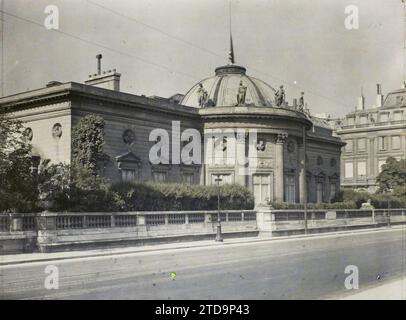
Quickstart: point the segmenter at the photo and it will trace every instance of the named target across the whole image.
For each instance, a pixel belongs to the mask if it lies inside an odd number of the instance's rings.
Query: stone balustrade
[[[15,240],[15,236],[21,236],[20,245],[22,251],[31,251],[36,248],[27,249],[22,236],[29,231],[35,234],[37,248],[42,252],[65,250],[70,250],[78,248],[95,248],[108,246],[137,245],[158,242],[176,241],[211,238],[215,235],[217,223],[217,211],[166,211],[164,212],[124,212],[106,213],[102,212],[88,213],[59,213],[45,212],[34,214],[16,214],[0,215],[0,237],[3,237],[3,243],[7,239]],[[259,234],[256,221],[256,210],[227,210],[220,213],[223,234],[225,237],[238,236],[254,236]],[[3,245],[2,253],[9,253],[7,245]],[[32,244],[32,238],[28,241]]]
[[[174,241],[214,239],[217,225],[217,211],[165,211],[161,212],[67,213],[57,213],[45,212],[34,214],[0,214],[0,254],[39,251],[43,252],[106,247],[112,246],[137,245]],[[305,218],[303,210],[275,210],[268,206],[264,206],[251,210],[227,210],[220,213],[222,232],[225,237],[240,236],[254,236],[258,235],[271,237],[285,235],[300,234],[304,232]],[[378,227],[406,223],[406,209],[372,210],[325,210],[307,210],[308,232],[315,233],[342,230]]]
[[[328,231],[355,229],[368,228],[406,223],[406,209],[385,209],[363,210],[358,209],[342,210],[333,210],[325,209],[323,210],[307,210],[307,225],[309,233],[316,233]],[[304,232],[305,226],[304,210],[272,210],[271,222],[271,226],[270,230],[274,236],[282,235],[299,234]]]

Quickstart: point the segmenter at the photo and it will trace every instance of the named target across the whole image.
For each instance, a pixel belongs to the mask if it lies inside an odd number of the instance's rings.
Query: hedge
[[[344,201],[346,202],[324,203],[308,203],[307,205],[307,209],[311,210],[322,209],[357,209],[356,203],[352,201]],[[293,203],[284,203],[276,202],[271,204],[274,209],[281,210],[303,210],[304,208],[303,204]]]
[[[360,208],[362,204],[366,202],[370,199],[372,204],[376,209],[395,208],[402,208],[406,207],[406,199],[397,197],[391,194],[382,194],[378,193],[372,194],[365,192],[359,192],[349,189],[340,191],[335,199],[335,200],[349,202],[353,202],[356,204],[356,208]]]
[[[220,195],[220,208],[223,210],[233,210],[254,209],[254,198],[251,192],[245,187],[233,184],[218,186],[189,185],[174,183],[167,184],[159,183],[142,183],[138,184],[132,183],[121,183],[113,186],[112,191],[118,194],[123,204],[122,211],[168,211],[209,210],[217,210],[218,202],[218,192]]]

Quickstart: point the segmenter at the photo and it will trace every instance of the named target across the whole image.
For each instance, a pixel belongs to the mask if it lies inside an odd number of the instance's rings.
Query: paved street
[[[49,262],[36,262],[4,266],[0,266],[1,286],[0,296],[4,299],[16,298],[29,299],[207,299],[329,299],[340,298],[395,279],[405,274],[405,254],[406,228],[398,229],[290,239],[241,243],[203,247],[132,253],[118,255],[60,260]],[[359,269],[359,290],[346,290],[344,286],[345,276],[344,270],[347,265],[356,265]],[[45,269],[49,265],[56,265],[59,271],[59,290],[45,290],[44,283],[46,276]],[[176,272],[176,277],[171,277],[170,272]]]
[[[406,300],[406,277],[404,277],[399,279],[391,281],[385,281],[383,284],[366,289],[356,293],[343,297],[344,300]]]

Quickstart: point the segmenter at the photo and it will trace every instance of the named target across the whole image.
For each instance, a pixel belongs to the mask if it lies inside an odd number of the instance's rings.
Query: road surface
[[[5,299],[254,299],[333,299],[355,292],[345,288],[345,268],[349,265],[357,265],[359,272],[359,290],[389,281],[405,274],[405,262],[406,228],[397,229],[281,240],[252,242],[204,247],[167,250],[98,257],[39,262],[0,266],[0,298]],[[59,289],[46,289],[44,283],[49,274],[45,273],[45,268],[49,265],[56,266],[59,273]]]

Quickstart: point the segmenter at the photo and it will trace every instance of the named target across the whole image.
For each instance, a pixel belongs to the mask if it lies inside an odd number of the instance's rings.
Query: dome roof
[[[201,95],[201,86],[207,93],[207,107],[218,106],[234,106],[238,105],[237,96],[240,84],[240,81],[246,87],[245,102],[245,106],[274,106],[274,101],[275,89],[274,89],[266,83],[258,79],[246,75],[246,69],[243,67],[235,65],[227,65],[215,69],[215,76],[204,79],[191,88],[181,101],[180,104],[188,106],[200,108],[199,99]]]

